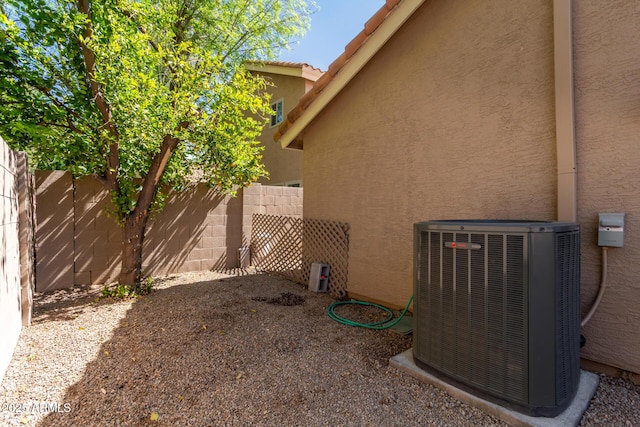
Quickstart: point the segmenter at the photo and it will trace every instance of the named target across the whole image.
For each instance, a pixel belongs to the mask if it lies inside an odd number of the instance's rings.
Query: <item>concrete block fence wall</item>
[[[0,137],[0,211],[2,215],[2,223],[0,229],[1,260],[0,265],[0,383],[3,378],[14,351],[22,326],[31,323],[32,292],[34,284],[33,265],[33,251],[32,230],[28,229],[34,225],[31,216],[31,177],[28,171],[26,153],[12,151]]]
[[[302,216],[302,188],[273,187],[256,184],[239,191],[236,198],[222,196],[203,185],[170,196],[163,211],[158,214],[148,227],[143,252],[143,274],[154,276],[195,271],[217,270],[237,267],[237,253],[239,248],[249,245],[251,230],[251,217],[253,213],[269,213]],[[120,227],[107,214],[110,204],[108,192],[93,178],[73,179],[69,173],[55,171],[36,171],[37,259],[37,292],[65,288],[83,284],[103,284],[116,281],[119,273],[122,233]]]
[[[251,236],[252,218],[253,214],[282,215],[291,216],[302,218],[303,214],[303,189],[301,188],[278,186],[268,186],[255,184],[243,190],[243,194],[244,206],[242,220],[242,233],[244,237],[243,246],[248,246],[251,240]]]

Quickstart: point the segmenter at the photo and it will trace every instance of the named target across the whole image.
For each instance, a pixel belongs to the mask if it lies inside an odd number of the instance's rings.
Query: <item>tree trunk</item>
[[[148,217],[148,211],[140,215],[129,215],[124,223],[123,232],[123,245],[121,270],[119,280],[120,284],[129,286],[137,291],[140,291],[140,285],[142,281],[142,251]]]
[[[173,152],[180,141],[171,135],[165,135],[160,150],[153,158],[148,173],[144,178],[142,188],[138,196],[134,210],[126,215],[123,231],[123,243],[122,262],[119,283],[123,285],[128,285],[137,291],[141,290],[142,270],[142,249],[147,223],[149,219],[150,211],[155,199],[161,179]],[[182,122],[178,127],[178,131],[186,128],[190,123]]]

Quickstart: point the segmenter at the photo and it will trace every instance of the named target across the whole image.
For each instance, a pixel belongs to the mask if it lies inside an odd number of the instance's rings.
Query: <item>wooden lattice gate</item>
[[[349,225],[345,223],[313,219],[259,214],[254,214],[252,218],[251,257],[251,264],[262,270],[279,274],[304,285],[308,284],[311,266],[312,263],[323,263],[331,266],[329,282],[329,293],[338,297],[345,297],[347,293],[349,232]]]

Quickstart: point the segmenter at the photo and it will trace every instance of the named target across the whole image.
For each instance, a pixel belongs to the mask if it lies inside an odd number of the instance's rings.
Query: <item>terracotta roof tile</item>
[[[316,95],[312,90],[308,90],[300,99],[299,101],[299,105],[304,111],[314,99]]]
[[[325,73],[315,82],[310,92],[312,92],[316,94],[320,93],[332,79],[332,77],[329,73]]]
[[[364,43],[369,36],[364,30],[355,36],[353,40],[346,45],[344,53],[347,58],[351,58]]]
[[[299,103],[287,117],[287,120],[281,124],[274,136],[275,141],[280,140],[282,136],[313,102],[317,97],[340,71],[350,59],[387,18],[391,14],[393,10],[402,0],[386,0],[385,4],[364,24],[364,28],[345,46],[344,52],[335,59],[329,66],[328,71],[316,80],[312,88],[300,99]],[[302,147],[302,140],[298,135],[289,146]],[[286,63],[274,62],[269,64],[288,66],[287,64],[292,64],[289,66],[298,66],[301,64],[293,63]]]
[[[299,104],[291,110],[287,115],[287,120],[291,122],[295,122],[298,118],[304,111],[304,109],[302,109],[300,104]]]
[[[339,70],[344,66],[348,59],[348,58],[344,52],[330,64],[327,73],[328,75],[329,73],[332,77],[336,75]]]
[[[364,33],[367,35],[371,35],[379,26],[385,19],[388,14],[389,10],[385,7],[381,7],[364,25]]]
[[[401,0],[386,0],[386,6],[388,10],[390,10],[394,8],[400,1]]]

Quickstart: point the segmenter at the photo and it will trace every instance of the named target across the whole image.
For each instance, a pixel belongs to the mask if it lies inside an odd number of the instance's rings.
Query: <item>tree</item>
[[[313,1],[289,0],[3,0],[0,7],[0,132],[12,147],[26,151],[35,168],[67,170],[78,176],[93,175],[111,192],[114,218],[123,226],[121,283],[139,288],[142,277],[142,246],[151,212],[160,208],[169,189],[182,189],[195,177],[229,194],[267,174],[260,161],[260,148],[256,139],[270,114],[264,80],[247,72],[243,64],[248,60],[272,60],[291,38],[300,36],[307,29]]]

